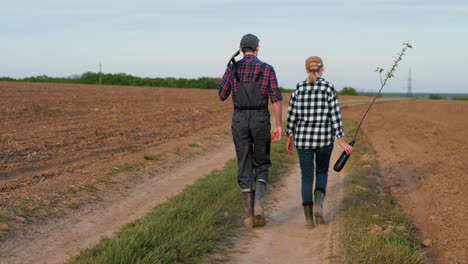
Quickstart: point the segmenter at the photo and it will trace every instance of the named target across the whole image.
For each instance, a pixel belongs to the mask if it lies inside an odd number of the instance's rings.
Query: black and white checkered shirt
[[[339,103],[333,84],[330,83],[319,77],[315,83],[310,84],[305,81],[298,83],[296,88],[292,94],[289,104],[286,131],[286,135],[293,137],[295,147],[299,149],[315,149],[326,146],[333,142],[335,137],[339,138],[344,136],[344,132],[342,126],[342,122]]]

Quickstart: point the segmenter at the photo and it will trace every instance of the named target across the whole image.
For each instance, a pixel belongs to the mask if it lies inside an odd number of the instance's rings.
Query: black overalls
[[[261,65],[260,70],[254,81],[240,81],[239,74],[235,63],[233,69],[238,88],[236,97],[233,98],[234,108],[232,123],[232,134],[238,160],[238,182],[243,192],[251,192],[255,181],[262,181],[267,183],[268,177],[268,169],[271,165],[270,156],[270,145],[271,138],[270,131],[271,127],[270,120],[270,115],[268,109],[268,96],[263,95],[259,81],[265,70],[265,64]]]

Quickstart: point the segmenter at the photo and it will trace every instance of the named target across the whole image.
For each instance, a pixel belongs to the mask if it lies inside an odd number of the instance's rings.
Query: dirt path
[[[330,257],[335,255],[335,245],[333,237],[333,232],[343,195],[344,174],[335,172],[330,168],[329,180],[327,191],[327,196],[324,202],[326,224],[318,226],[313,229],[306,229],[305,227],[301,196],[300,197],[301,177],[299,166],[295,164],[295,168],[275,187],[272,187],[266,201],[266,210],[268,223],[266,227],[256,228],[243,239],[239,238],[234,249],[230,263],[266,263],[313,263],[317,264],[330,263]],[[335,144],[335,150],[332,156],[332,161],[336,160],[341,153],[339,146]]]
[[[208,152],[198,157],[170,172],[140,183],[126,196],[116,200],[106,201],[99,210],[94,210],[81,214],[68,216],[27,234],[22,238],[1,247],[0,263],[27,263],[43,264],[61,263],[80,252],[79,251],[96,243],[104,236],[111,236],[124,225],[148,213],[153,207],[166,201],[167,197],[171,197],[186,187],[215,169],[221,169],[227,161],[235,156],[234,148],[230,140],[226,140],[215,156]]]

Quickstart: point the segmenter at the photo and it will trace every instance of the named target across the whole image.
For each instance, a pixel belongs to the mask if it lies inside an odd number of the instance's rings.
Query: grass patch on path
[[[215,171],[187,188],[177,196],[170,198],[167,202],[156,207],[153,211],[142,218],[124,227],[116,237],[103,239],[95,247],[82,251],[80,255],[70,260],[69,263],[79,264],[90,263],[96,264],[103,263],[123,263],[127,264],[136,263],[211,263],[216,260],[206,258],[208,254],[213,253],[223,242],[228,243],[228,237],[235,235],[233,230],[241,225],[242,211],[241,191],[237,183],[237,161],[233,159],[227,163],[223,170]],[[274,181],[284,174],[295,161],[293,156],[287,155],[285,149],[285,138],[281,142],[273,144],[271,156],[273,165],[270,169],[270,182]]]
[[[370,141],[364,134],[360,133],[355,151],[346,165],[347,181],[343,203],[343,210],[341,215],[339,235],[340,245],[340,263],[403,264],[421,264],[429,262],[420,246],[420,242],[414,239],[410,234],[411,226],[400,208],[396,204],[395,199],[380,188],[378,181],[379,177],[375,157],[375,152]],[[344,126],[350,130],[349,135],[353,135],[358,123],[346,119]]]

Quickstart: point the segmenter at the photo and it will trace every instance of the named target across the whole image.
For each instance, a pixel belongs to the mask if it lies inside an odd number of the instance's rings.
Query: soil
[[[146,213],[154,206],[180,191],[188,184],[208,173],[213,169],[222,167],[228,159],[234,157],[230,132],[230,117],[232,113],[232,103],[217,100],[217,91],[194,89],[170,89],[164,88],[0,82],[0,133],[1,139],[0,166],[0,239],[0,263],[55,263],[63,260],[97,241],[100,237],[117,231],[125,224]]]
[[[120,177],[118,172],[133,168],[139,168],[156,163],[165,164],[167,159],[174,160],[195,149],[204,148],[211,143],[230,134],[230,126],[227,121],[231,117],[232,107],[228,102],[224,104],[217,99],[217,91],[192,89],[175,89],[142,87],[105,86],[0,82],[0,139],[1,143],[0,166],[0,221],[7,219],[13,232],[22,228],[21,222],[33,221],[56,214],[60,214],[67,209],[56,205],[68,201],[69,205],[80,204],[87,201],[72,195],[78,191],[87,193],[90,198],[95,196],[92,188],[87,188],[101,182],[124,182],[128,180],[126,176]],[[145,155],[153,160],[144,159]]]
[[[216,90],[112,86],[0,82],[0,203],[0,255],[0,263],[55,263],[63,261],[105,236],[111,236],[125,224],[137,218],[213,169],[222,167],[225,161],[234,156],[230,134],[231,102],[219,102]],[[362,127],[372,140],[377,151],[384,182],[414,223],[438,263],[466,263],[467,227],[466,209],[467,193],[466,177],[468,170],[465,160],[468,155],[467,126],[468,106],[467,102],[418,100],[407,102],[394,102],[375,105]],[[326,199],[328,224],[309,231],[303,228],[303,216],[298,189],[300,184],[299,170],[295,170],[284,182],[285,187],[275,187],[267,209],[269,224],[264,228],[252,231],[259,237],[250,236],[248,244],[256,248],[255,252],[246,247],[247,254],[234,256],[239,262],[247,258],[289,261],[295,255],[320,263],[334,254],[333,223],[339,204],[342,175],[331,176],[329,194],[337,199]],[[359,119],[367,107],[359,105],[372,98],[340,96],[340,102],[354,106],[343,109],[344,118]],[[285,241],[284,232],[295,234]],[[326,251],[322,240],[318,241],[315,237],[326,238]],[[266,256],[277,251],[282,255]],[[287,94],[283,105],[289,102]]]
[[[436,263],[468,263],[467,247],[468,243],[468,217],[467,213],[468,191],[468,102],[448,100],[416,100],[404,102],[395,102],[375,105],[364,122],[362,128],[372,142],[378,154],[379,167],[384,180],[384,184],[397,199],[399,204],[412,221],[423,241],[430,241],[428,250],[433,254]],[[343,117],[359,121],[366,107],[361,106],[344,109]]]

